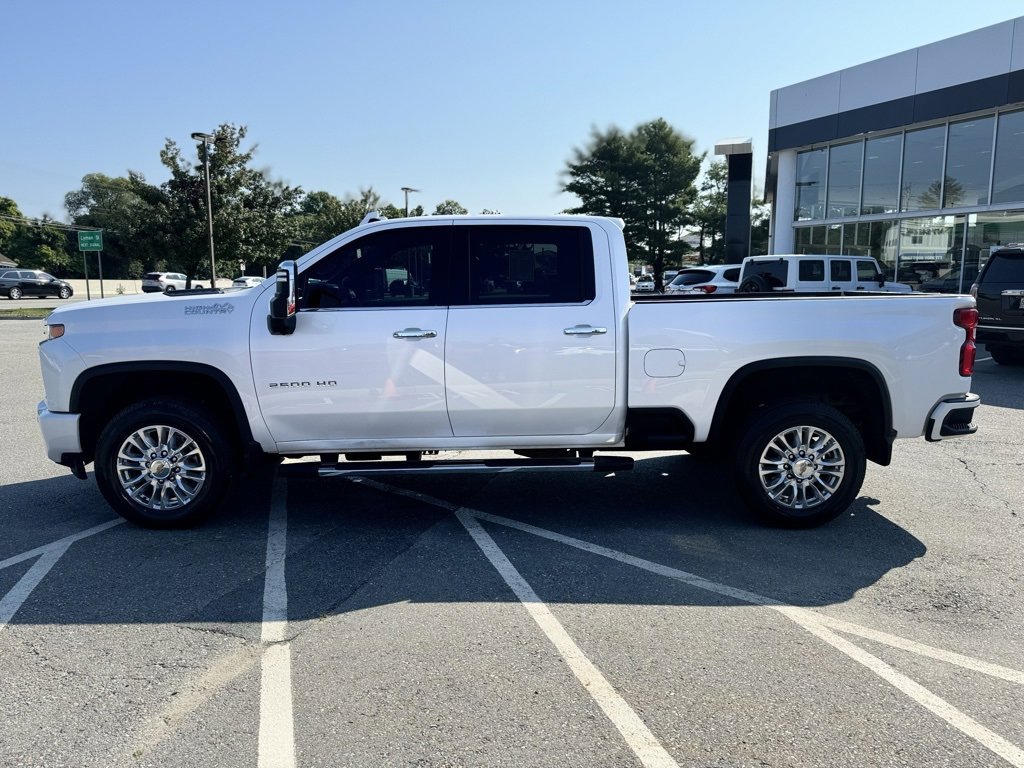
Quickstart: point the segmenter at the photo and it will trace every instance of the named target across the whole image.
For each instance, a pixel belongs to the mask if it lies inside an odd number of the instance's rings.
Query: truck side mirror
[[[876,273],[876,279],[880,288],[885,285],[886,279],[883,273]]]
[[[278,335],[289,335],[293,333],[296,327],[296,262],[289,260],[281,263],[276,274],[276,290],[270,305],[270,313],[268,317],[268,328],[271,334]]]

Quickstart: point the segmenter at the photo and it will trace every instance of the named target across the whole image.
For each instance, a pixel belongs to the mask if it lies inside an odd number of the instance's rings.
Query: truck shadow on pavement
[[[818,529],[791,531],[762,527],[740,503],[725,469],[681,454],[638,460],[635,471],[614,476],[531,473],[496,475],[401,476],[388,478],[387,486],[409,492],[405,495],[347,480],[286,480],[288,621],[295,622],[397,603],[516,602],[513,594],[453,512],[408,493],[444,500],[474,511],[516,521],[794,605],[821,606],[841,602],[926,553],[923,543],[875,510],[879,502],[862,496],[842,517]],[[13,617],[11,624],[152,623],[234,625],[229,631],[257,638],[261,619],[272,474],[241,480],[217,517],[197,529],[153,532],[124,523],[73,543]],[[551,603],[715,606],[740,604],[735,600],[488,519],[475,518],[543,600]],[[0,561],[115,518],[93,483],[61,477],[0,487],[0,522],[7,534],[0,545]],[[0,600],[34,564],[31,559],[0,569]]]

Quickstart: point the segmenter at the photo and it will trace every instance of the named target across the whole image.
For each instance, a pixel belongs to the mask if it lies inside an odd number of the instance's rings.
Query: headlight
[[[65,332],[65,326],[62,324],[48,324],[48,340],[51,340],[59,338],[63,336]]]

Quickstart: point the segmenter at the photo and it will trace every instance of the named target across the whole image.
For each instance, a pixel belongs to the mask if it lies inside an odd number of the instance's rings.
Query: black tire
[[[204,290],[204,288],[202,284],[197,284],[193,286],[193,290]]]
[[[209,517],[217,508],[230,484],[234,453],[233,447],[223,428],[203,411],[178,400],[152,400],[137,403],[126,408],[113,417],[100,435],[95,452],[95,474],[99,488],[110,505],[124,518],[141,526],[152,528],[177,528],[191,526]],[[153,452],[147,456],[141,451],[142,446]]]
[[[12,300],[18,300],[22,298],[24,294],[21,288],[16,286],[12,286],[8,291],[8,297]]]
[[[737,288],[737,292],[742,293],[758,293],[771,291],[767,281],[759,275],[753,275],[742,281]]]
[[[848,418],[833,407],[820,403],[785,402],[766,406],[740,436],[734,455],[734,468],[738,491],[748,506],[770,525],[791,528],[811,528],[832,520],[844,512],[856,498],[864,479],[866,460],[862,437]],[[789,445],[794,450],[784,453],[780,448]]]
[[[1005,365],[1012,366],[1024,364],[1024,350],[1017,350],[1012,348],[999,346],[987,346],[987,350],[995,362],[1000,365]]]
[[[165,288],[165,292],[167,293],[171,293],[175,292],[176,288],[170,285]]]
[[[67,300],[72,294],[71,289],[65,286],[60,288],[59,294],[59,298]]]

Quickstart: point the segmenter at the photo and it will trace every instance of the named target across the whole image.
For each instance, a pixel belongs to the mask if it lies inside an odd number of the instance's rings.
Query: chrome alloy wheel
[[[206,480],[207,468],[205,459],[195,440],[176,428],[164,425],[153,425],[139,428],[127,437],[119,448],[116,461],[116,471],[122,490],[135,503],[153,510],[174,510],[188,504],[199,494]]]
[[[818,427],[808,426],[793,426],[779,433],[769,441],[759,459],[759,475],[763,489],[771,500],[780,505],[795,510],[811,509],[825,502],[839,489],[846,471],[846,458],[838,441],[828,432]]]

